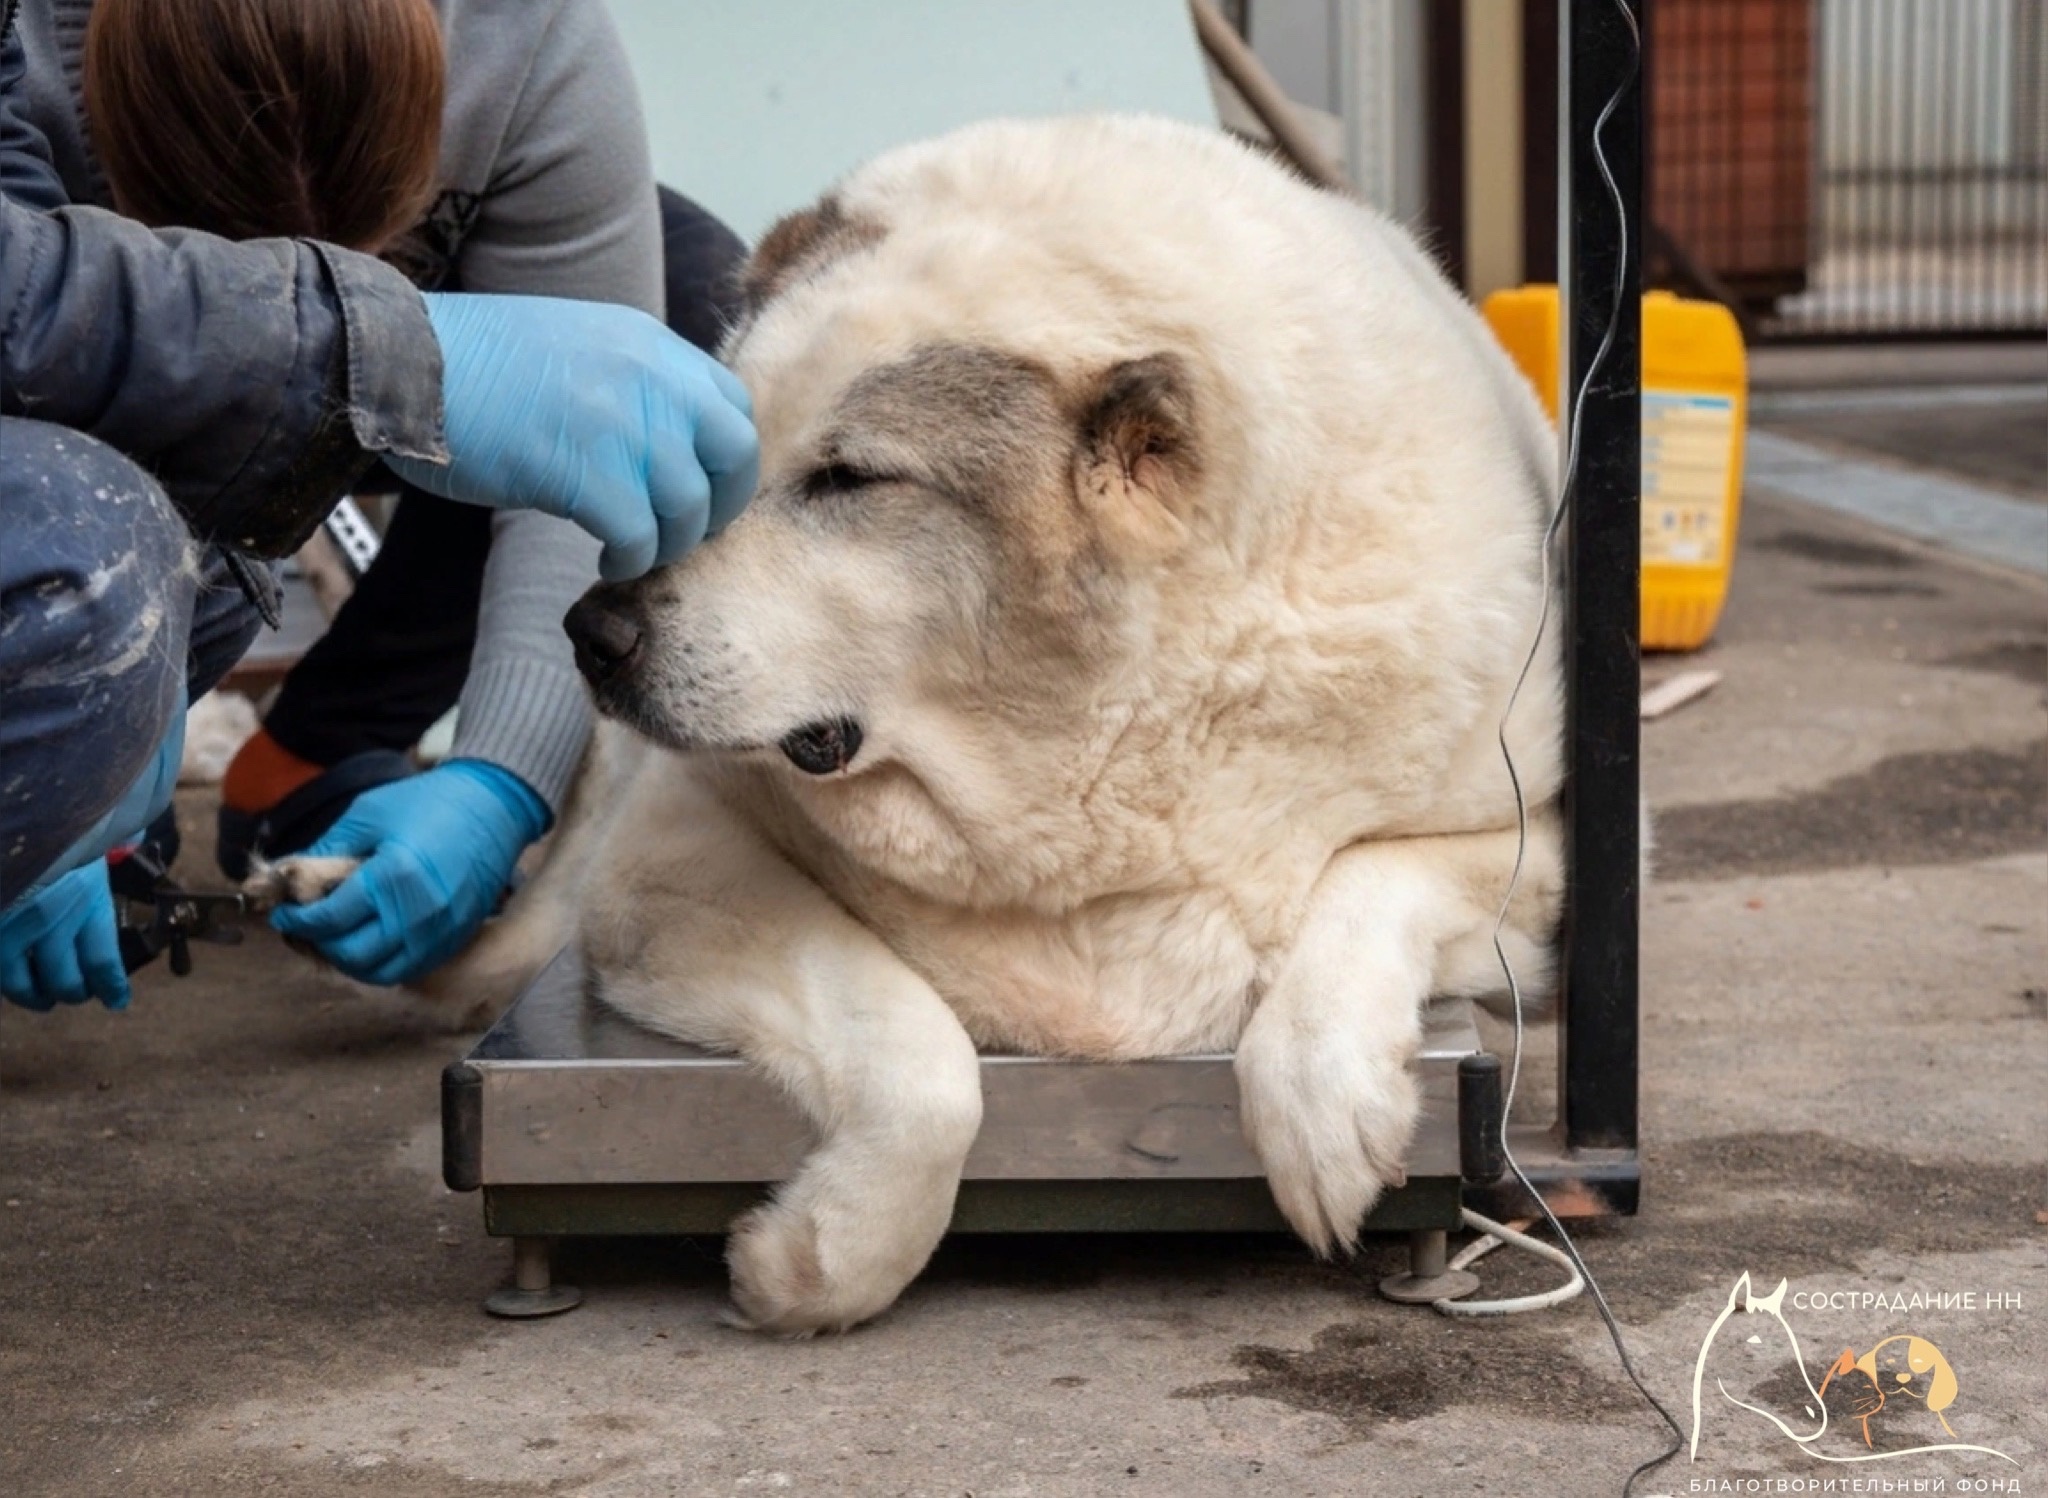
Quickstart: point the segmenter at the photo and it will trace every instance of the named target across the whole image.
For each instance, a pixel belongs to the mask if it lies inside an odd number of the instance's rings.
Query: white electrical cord
[[[1517,850],[1510,879],[1493,929],[1493,947],[1509,988],[1513,1018],[1513,1044],[1501,1111],[1500,1140],[1506,1165],[1558,1238],[1568,1263],[1587,1289],[1609,1333],[1625,1374],[1672,1432],[1671,1445],[1633,1470],[1624,1482],[1623,1498],[1628,1498],[1638,1478],[1677,1455],[1685,1439],[1675,1419],[1644,1383],[1631,1361],[1620,1325],[1571,1237],[1514,1158],[1508,1135],[1524,1040],[1523,1000],[1519,984],[1502,936],[1525,863],[1528,825],[1526,800],[1508,743],[1507,726],[1539,653],[1550,620],[1551,558],[1563,522],[1573,506],[1579,467],[1583,407],[1589,391],[1612,350],[1623,311],[1629,250],[1627,204],[1612,173],[1600,136],[1642,66],[1641,31],[1627,0],[1612,0],[1632,40],[1630,68],[1596,118],[1591,131],[1591,153],[1616,213],[1619,239],[1612,305],[1599,343],[1572,397],[1569,435],[1559,497],[1543,535],[1540,559],[1541,602],[1536,627],[1498,728],[1498,743],[1512,786],[1517,812]],[[1549,1256],[1554,1250],[1518,1235],[1526,1245]]]
[[[1503,1244],[1516,1247],[1565,1269],[1570,1277],[1564,1285],[1523,1296],[1484,1301],[1440,1299],[1431,1303],[1438,1312],[1451,1317],[1470,1318],[1494,1317],[1551,1308],[1576,1298],[1584,1289],[1587,1281],[1571,1258],[1560,1250],[1526,1235],[1515,1226],[1498,1223],[1467,1208],[1460,1212],[1466,1226],[1483,1234],[1449,1261],[1447,1272],[1462,1271]]]

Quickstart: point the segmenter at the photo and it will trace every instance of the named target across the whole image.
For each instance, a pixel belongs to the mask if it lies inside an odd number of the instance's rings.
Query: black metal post
[[[1644,7],[1636,0],[1563,0],[1560,30],[1560,160],[1563,170],[1560,235],[1564,371],[1559,428],[1568,452],[1576,417],[1577,463],[1574,502],[1568,522],[1568,584],[1565,601],[1568,725],[1566,798],[1571,892],[1566,924],[1560,1039],[1560,1112],[1566,1149],[1633,1150],[1637,1143],[1639,838],[1640,310],[1642,95],[1633,15]],[[1595,155],[1595,127],[1604,111],[1598,145],[1625,209],[1620,217]],[[1593,380],[1588,377],[1612,318],[1615,331]]]
[[[1504,1104],[1504,1080],[1501,1059],[1493,1053],[1482,1051],[1461,1057],[1457,1073],[1457,1096],[1462,1180],[1471,1185],[1487,1185],[1498,1181],[1507,1170],[1501,1131]]]

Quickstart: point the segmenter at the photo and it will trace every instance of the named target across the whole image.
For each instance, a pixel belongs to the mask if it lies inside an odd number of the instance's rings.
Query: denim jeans
[[[222,678],[249,648],[262,615],[221,553],[201,550],[163,490],[144,470],[103,443],[64,427],[28,419],[0,418],[0,733],[0,907],[12,901],[120,800],[169,733],[183,694],[195,699]],[[275,587],[267,572],[257,571],[254,585]]]

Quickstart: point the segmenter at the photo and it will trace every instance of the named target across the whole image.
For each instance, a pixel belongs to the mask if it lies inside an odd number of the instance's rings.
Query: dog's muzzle
[[[863,734],[860,725],[852,719],[842,718],[808,724],[785,735],[778,744],[782,752],[796,767],[808,774],[819,776],[835,773],[849,766],[862,746]]]
[[[590,590],[572,606],[563,621],[564,628],[572,643],[577,668],[593,686],[604,684],[630,667],[642,651],[643,630],[637,621],[602,596],[606,590],[601,586]]]

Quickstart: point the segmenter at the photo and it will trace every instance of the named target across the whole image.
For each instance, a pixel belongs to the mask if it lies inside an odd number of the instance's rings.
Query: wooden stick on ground
[[[1639,717],[1645,721],[1658,719],[1701,697],[1722,680],[1721,671],[1708,669],[1682,672],[1642,692]]]

